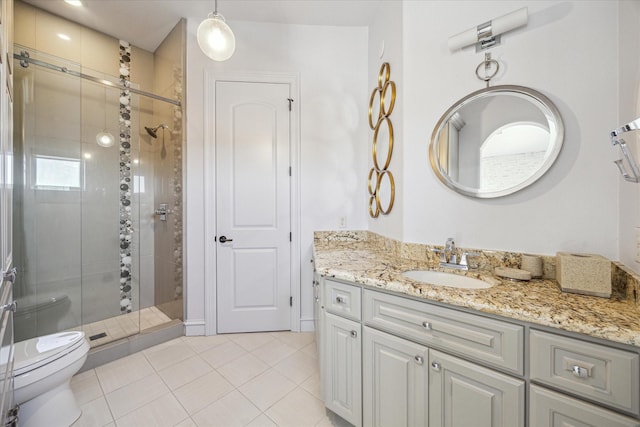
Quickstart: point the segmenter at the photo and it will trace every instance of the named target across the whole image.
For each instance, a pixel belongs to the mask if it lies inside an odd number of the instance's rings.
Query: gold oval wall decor
[[[380,212],[380,207],[378,203],[378,200],[375,195],[370,197],[369,202],[369,213],[372,218],[376,218],[379,216]]]
[[[378,122],[375,128],[372,148],[374,165],[377,170],[384,171],[388,168],[391,161],[394,140],[393,127],[389,117],[382,117]],[[381,132],[385,134],[385,128],[387,137],[386,146],[386,158],[384,161],[384,167],[379,167],[380,163],[378,157],[378,138]],[[384,139],[382,142],[384,147]]]
[[[382,104],[382,91],[380,88],[376,87],[372,92],[370,99],[368,113],[369,124],[371,129],[375,129],[376,125],[381,117],[382,112],[381,108]]]
[[[390,77],[390,67],[389,63],[384,62],[386,63],[383,63],[379,71],[378,78],[378,88],[382,88],[387,81],[389,81]]]
[[[387,215],[391,210],[393,206],[395,195],[395,182],[391,171],[386,170],[378,175],[378,179],[376,185],[376,203],[381,213]],[[383,207],[383,203],[387,203],[387,208]]]
[[[394,141],[393,125],[389,117],[394,108],[396,99],[396,83],[390,80],[390,64],[385,61],[380,68],[378,75],[378,86],[372,90],[369,102],[368,117],[370,128],[374,131],[372,145],[373,168],[370,169],[367,180],[368,182],[369,204],[368,208],[371,218],[376,218],[381,214],[386,215],[391,212],[395,197],[395,182],[392,174],[388,169],[392,157]]]
[[[376,186],[371,184],[376,183],[377,183],[379,174],[376,168],[371,168],[371,169],[368,176],[368,191],[370,196],[375,196],[375,191]],[[375,179],[373,179],[373,175],[375,172]]]
[[[380,104],[381,112],[382,117],[388,117],[393,110],[395,104],[396,94],[396,87],[395,82],[391,81],[387,81],[384,85],[382,89],[382,96]],[[390,97],[387,92],[388,88],[391,88],[391,92]],[[390,99],[388,108],[387,105],[387,99]]]

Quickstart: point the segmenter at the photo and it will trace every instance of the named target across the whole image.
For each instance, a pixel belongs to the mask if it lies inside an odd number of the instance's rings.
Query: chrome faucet
[[[456,248],[454,239],[452,238],[448,238],[445,245],[444,257],[446,262],[452,264],[457,264]]]
[[[444,250],[438,249],[432,249],[432,252],[441,254],[439,267],[452,268],[460,270],[469,270],[467,259],[468,256],[477,256],[480,254],[473,252],[463,252],[458,263],[457,251],[454,238],[448,238],[446,242]]]

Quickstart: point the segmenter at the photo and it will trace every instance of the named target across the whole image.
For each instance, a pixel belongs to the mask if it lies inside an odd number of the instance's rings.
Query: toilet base
[[[70,386],[70,380],[69,380],[49,391],[21,404],[19,411],[19,423],[20,427],[40,427],[44,426],[57,427],[67,427],[72,425],[80,416],[82,412],[78,406]]]

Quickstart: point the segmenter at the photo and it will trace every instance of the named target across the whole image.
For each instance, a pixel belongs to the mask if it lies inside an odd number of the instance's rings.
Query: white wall
[[[449,1],[405,1],[403,14],[404,102],[404,208],[403,241],[443,245],[447,237],[456,237],[458,246],[552,254],[560,250],[598,253],[613,259],[618,258],[618,173],[612,162],[615,154],[608,140],[609,131],[617,124],[617,24],[618,16],[617,3],[608,1],[481,1],[457,1],[454,8]],[[524,6],[529,7],[529,25],[503,36],[502,45],[490,50],[502,67],[491,85],[513,84],[531,87],[548,96],[558,107],[565,123],[565,142],[556,164],[535,184],[513,195],[491,200],[472,199],[453,192],[439,182],[428,164],[428,143],[433,128],[442,113],[458,99],[485,86],[475,75],[476,66],[484,59],[471,48],[451,53],[447,47],[447,37]],[[594,28],[603,29],[594,36]]]
[[[620,42],[618,47],[619,61],[619,79],[619,121],[614,127],[627,123],[640,117],[640,57],[638,53],[640,49],[640,2],[631,0],[620,1],[619,20]],[[620,261],[640,274],[640,264],[636,260],[637,245],[635,228],[640,226],[640,185],[624,181],[622,177],[618,178],[620,189]],[[624,136],[634,154],[636,161],[640,161],[640,132],[635,132]]]
[[[367,28],[355,28],[287,25],[229,21],[236,37],[236,53],[225,63],[215,63],[207,59],[198,48],[195,35],[201,17],[188,18],[187,43],[187,94],[186,201],[187,217],[185,222],[187,245],[186,255],[187,307],[186,322],[189,333],[203,332],[205,285],[208,291],[213,291],[214,283],[205,283],[204,271],[205,261],[211,265],[215,260],[204,260],[204,245],[212,242],[204,237],[204,146],[210,141],[204,141],[204,122],[214,119],[204,117],[204,70],[211,69],[222,72],[238,71],[293,72],[300,74],[300,99],[295,100],[300,106],[300,192],[301,214],[300,232],[301,260],[293,259],[301,264],[301,320],[312,319],[312,246],[314,230],[338,229],[340,217],[346,217],[346,229],[365,229],[367,225],[364,208],[366,191],[365,183],[366,173],[366,103],[368,99],[366,82],[367,50]]]

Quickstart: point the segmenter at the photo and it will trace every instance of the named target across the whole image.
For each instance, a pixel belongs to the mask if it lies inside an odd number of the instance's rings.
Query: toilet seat
[[[75,331],[58,333],[19,342],[15,344],[14,357],[14,375],[17,376],[31,371],[61,358],[72,352],[86,343],[83,332]]]

